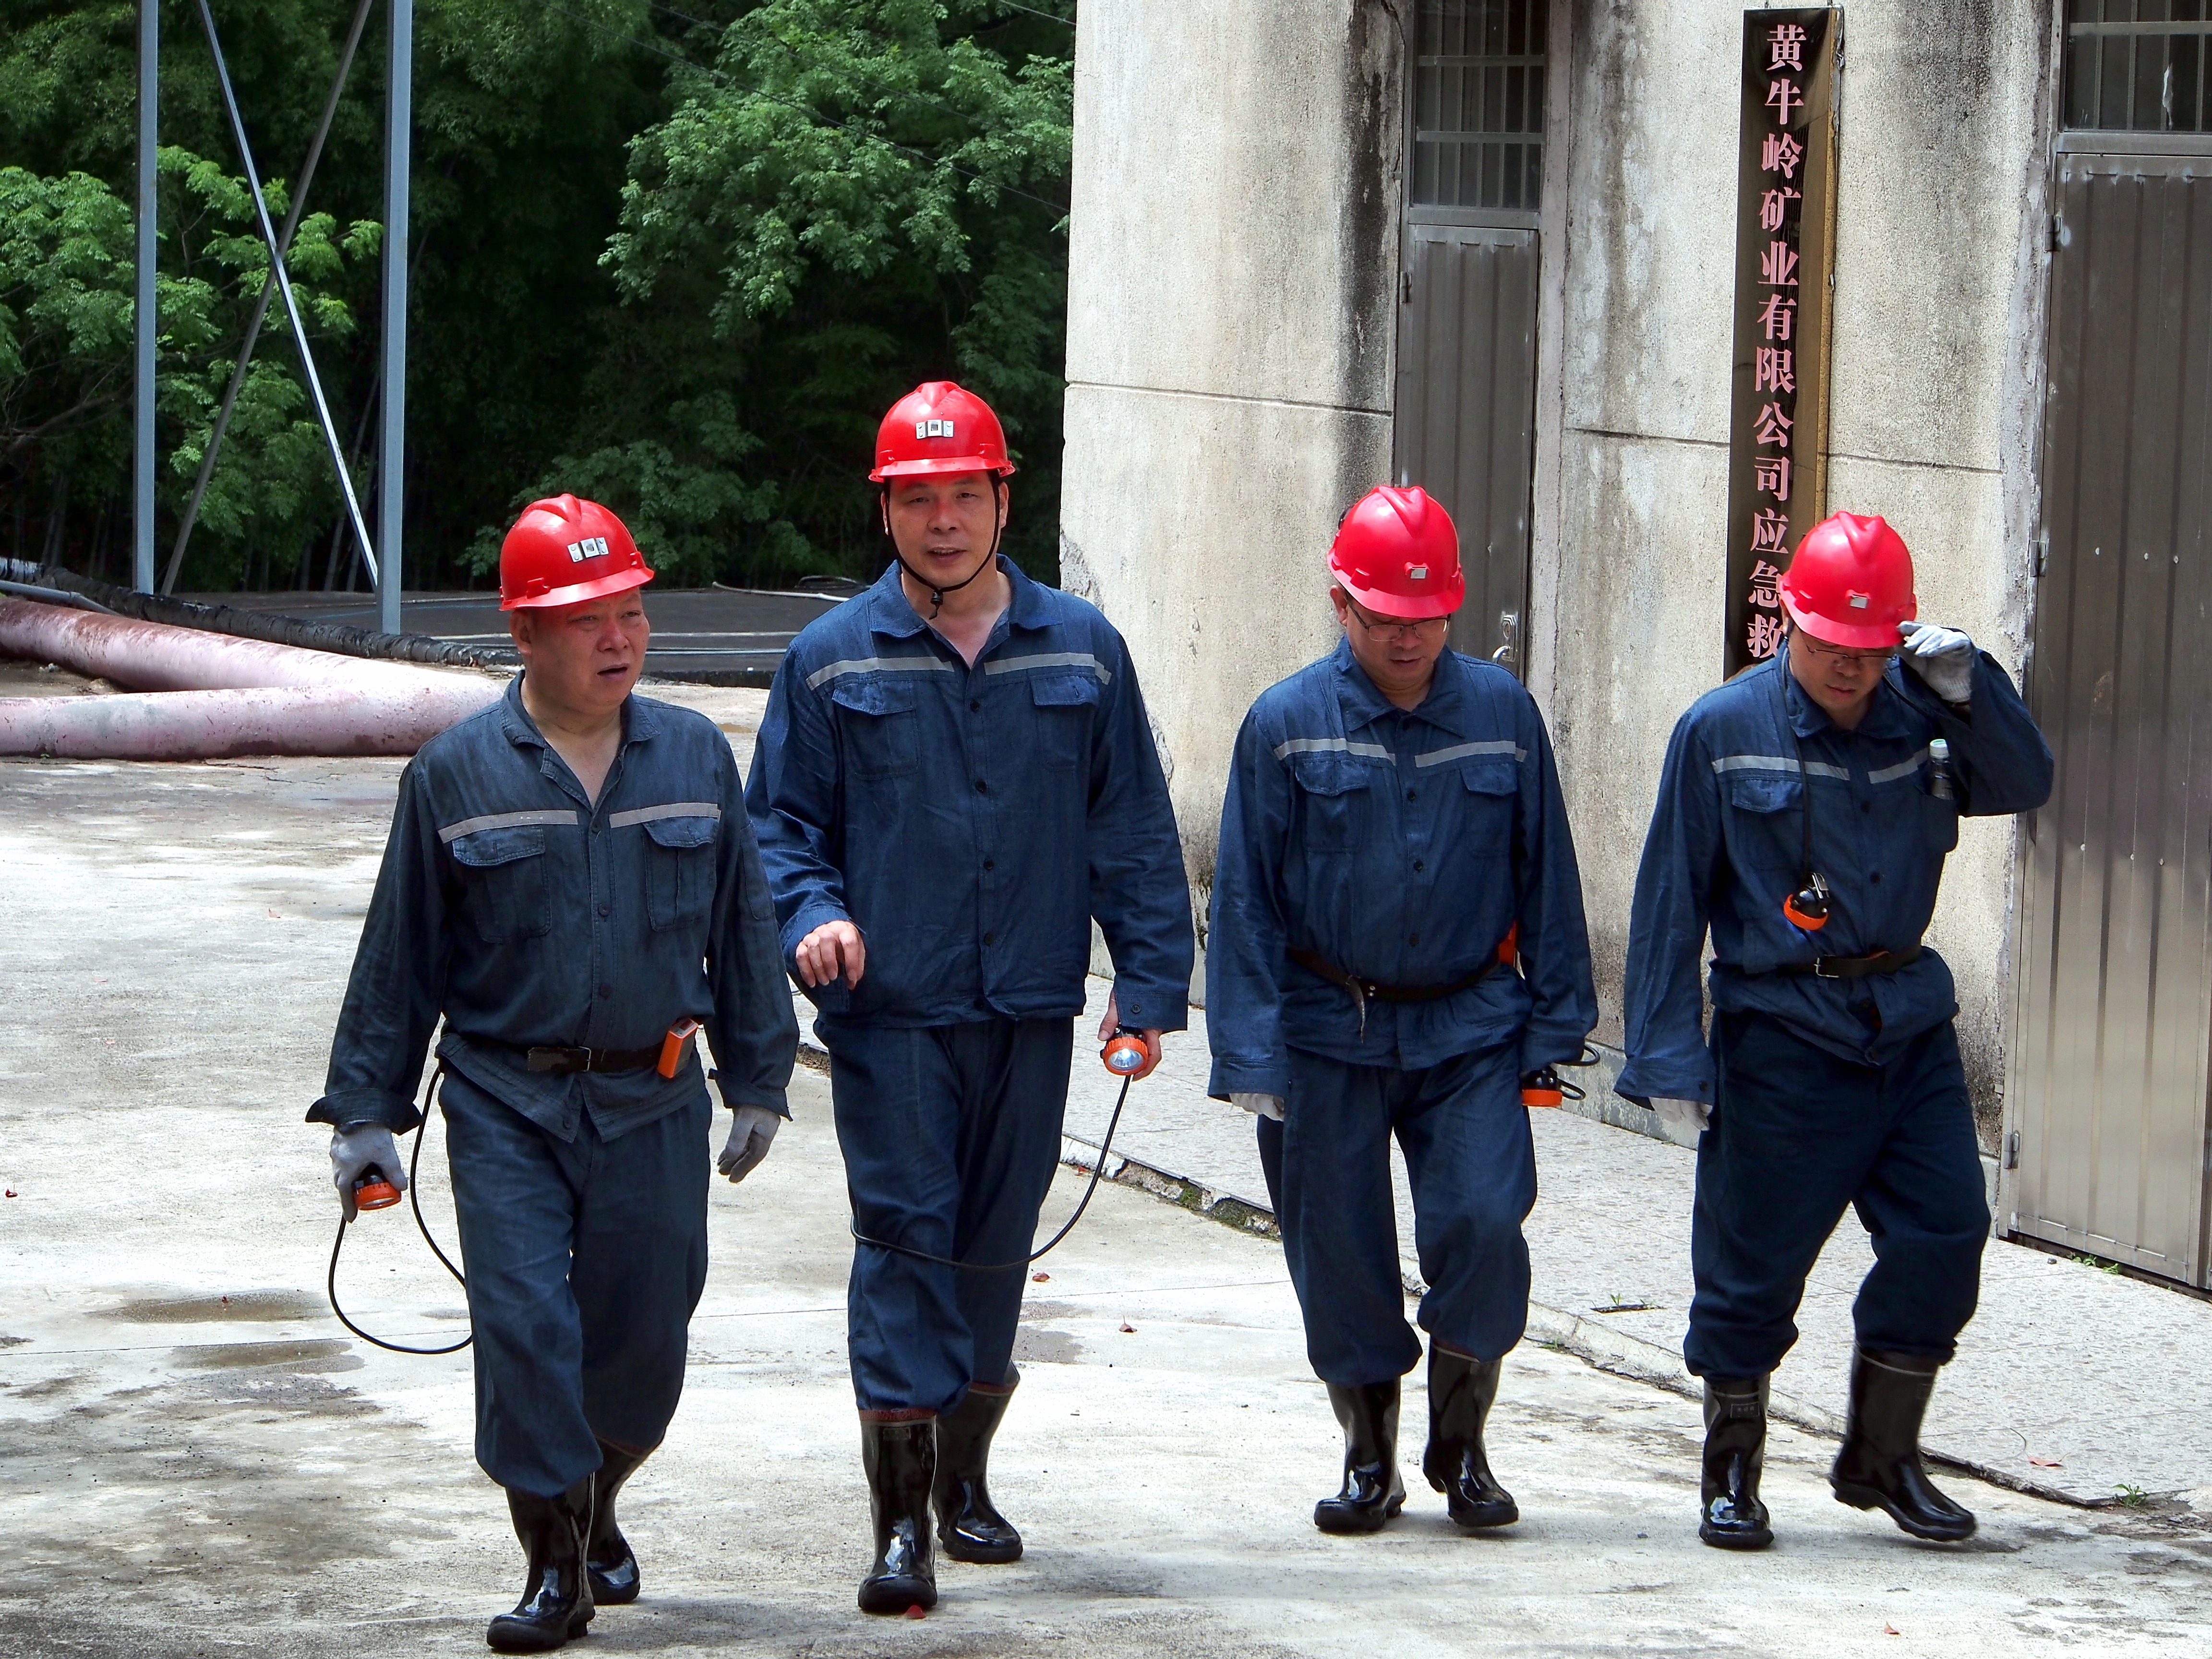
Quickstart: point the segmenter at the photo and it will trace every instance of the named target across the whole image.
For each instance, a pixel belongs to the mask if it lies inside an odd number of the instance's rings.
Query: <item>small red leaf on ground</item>
[[[2062,1462],[2058,1460],[2031,1455],[2028,1460],[2033,1466],[2039,1468],[2057,1468],[2064,1467]]]
[[[908,1619],[919,1620],[927,1617],[927,1610],[918,1604],[909,1605],[903,1616]]]
[[[1044,1283],[1049,1281],[1050,1276],[1048,1273],[1040,1271],[1031,1276],[1033,1283]]]
[[[1125,1321],[1120,1326],[1121,1332],[1124,1334],[1134,1334],[1135,1328]]]
[[[15,1189],[4,1189],[4,1197],[10,1199],[19,1196]]]
[[[1885,1634],[1894,1636],[1902,1634],[1893,1626],[1885,1623],[1883,1629]]]

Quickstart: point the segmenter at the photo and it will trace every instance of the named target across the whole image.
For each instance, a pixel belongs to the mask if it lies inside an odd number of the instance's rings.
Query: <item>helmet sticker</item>
[[[1430,574],[1430,566],[1425,564],[1407,564],[1407,574],[1409,579],[1419,581],[1428,580]]]
[[[610,550],[608,541],[605,537],[591,537],[568,544],[567,551],[573,562],[581,562],[589,558],[608,556]]]
[[[1871,596],[1868,593],[1847,589],[1846,599],[1849,605],[1854,609],[1864,610],[1869,607]]]
[[[929,419],[915,422],[916,439],[943,438],[950,439],[955,436],[954,422],[949,419]]]

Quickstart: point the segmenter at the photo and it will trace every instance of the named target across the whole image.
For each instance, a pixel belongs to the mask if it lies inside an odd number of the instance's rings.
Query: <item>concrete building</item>
[[[1685,706],[1723,676],[1729,599],[1732,400],[1739,372],[1739,191],[1747,14],[1717,0],[1085,0],[1079,27],[1063,570],[1128,633],[1169,758],[1195,889],[1208,886],[1227,750],[1251,697],[1334,640],[1319,563],[1340,512],[1365,488],[1395,476],[1443,495],[1461,523],[1474,590],[1456,641],[1521,672],[1551,720],[1575,820],[1609,1041],[1617,1044],[1629,894],[1668,734]],[[1916,550],[1921,617],[1962,626],[2022,678],[2060,760],[2058,793],[2041,814],[1964,828],[1930,939],[1953,964],[1984,1152],[2002,1174],[1997,1226],[2207,1285],[2205,1152],[2212,946],[2212,26],[2190,0],[1869,0],[1849,6],[1838,75],[1825,439],[1808,461],[1826,505],[1886,515]]]

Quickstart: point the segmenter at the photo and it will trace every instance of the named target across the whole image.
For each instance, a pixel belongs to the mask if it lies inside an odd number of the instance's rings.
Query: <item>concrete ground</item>
[[[1692,1401],[1533,1343],[1514,1354],[1495,1421],[1493,1458],[1528,1518],[1503,1536],[1461,1538],[1419,1481],[1408,1516],[1377,1539],[1325,1539],[1307,1517],[1336,1475],[1335,1430],[1307,1365],[1279,1252],[1265,1240],[1112,1183],[1028,1293],[1022,1389],[1001,1438],[994,1487],[1030,1542],[1018,1566],[945,1568],[943,1605],[923,1622],[866,1620],[852,1601],[866,1559],[866,1511],[842,1348],[846,1209],[823,1079],[803,1071],[773,1157],[743,1188],[714,1188],[713,1258],[684,1409],[623,1509],[646,1568],[646,1600],[602,1613],[584,1650],[816,1655],[1288,1656],[1717,1652],[1805,1656],[2203,1652],[2212,1617],[2212,1543],[2187,1511],[2081,1510],[1954,1477],[1984,1529],[1966,1547],[1923,1547],[1827,1497],[1828,1442],[1784,1427],[1774,1435],[1768,1486],[1782,1541],[1765,1557],[1723,1556],[1693,1541],[1698,1414]],[[0,1654],[37,1656],[471,1652],[520,1577],[498,1495],[471,1463],[468,1359],[391,1356],[348,1338],[321,1298],[334,1217],[320,1130],[305,1127],[400,769],[393,761],[263,761],[188,766],[0,762],[0,1530],[11,1570],[0,1587]],[[348,1247],[342,1287],[356,1317],[401,1341],[449,1340],[463,1328],[459,1297],[398,1211],[367,1218]],[[434,1126],[424,1184],[433,1224],[453,1237]],[[735,702],[716,714],[742,747],[748,717]],[[1046,1213],[1053,1227],[1076,1196],[1071,1171]]]

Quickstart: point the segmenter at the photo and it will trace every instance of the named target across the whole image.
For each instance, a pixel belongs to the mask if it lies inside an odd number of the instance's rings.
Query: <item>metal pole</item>
[[[392,0],[388,51],[382,353],[383,401],[378,487],[378,545],[384,549],[384,562],[376,578],[380,628],[388,635],[401,632],[403,520],[405,491],[404,452],[411,117],[412,0]]]
[[[373,574],[378,567],[341,446],[314,364],[312,350],[281,252],[213,19],[206,0],[198,0],[198,9],[206,33],[227,113],[251,191],[263,240],[270,252],[271,267],[301,357],[304,375],[337,477],[338,483],[362,544],[363,557]]]
[[[158,325],[155,290],[159,39],[159,0],[140,0],[139,9],[134,404],[133,588],[151,592],[155,577],[155,359]]]
[[[172,592],[240,392],[276,288],[272,270],[259,296],[208,440],[194,485],[160,588],[164,595]],[[360,0],[321,119],[294,191],[288,216],[279,234],[279,260],[287,253],[303,212],[307,194],[374,0]]]

